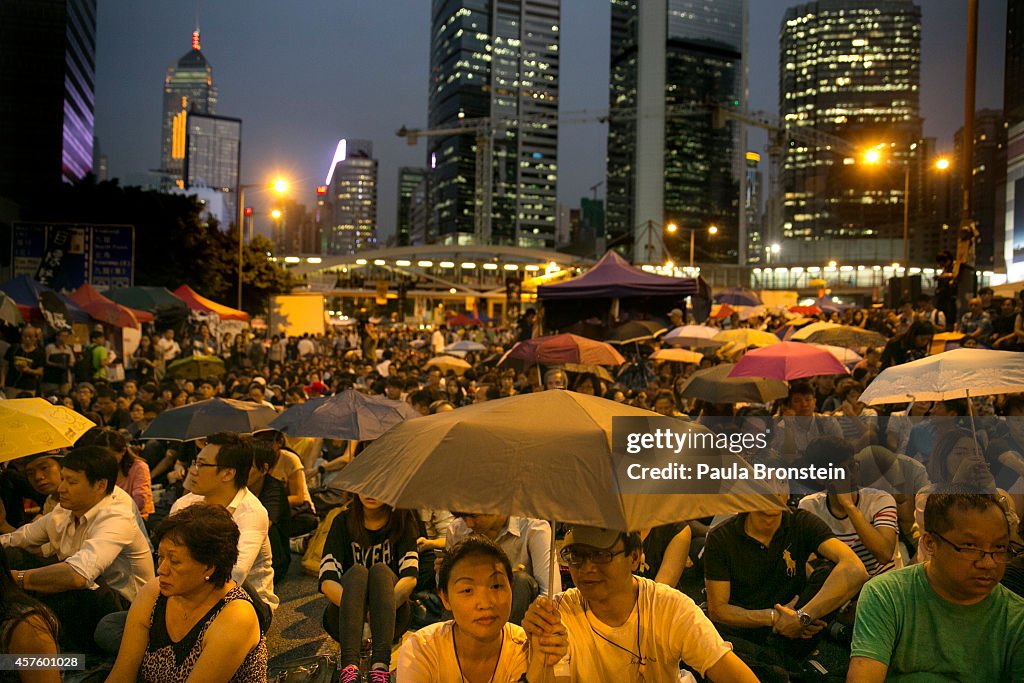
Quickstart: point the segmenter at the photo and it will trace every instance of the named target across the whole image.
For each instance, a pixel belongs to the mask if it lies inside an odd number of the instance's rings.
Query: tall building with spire
[[[184,164],[186,152],[187,116],[190,111],[203,114],[216,114],[217,91],[212,78],[212,68],[201,51],[199,27],[192,34],[191,49],[167,70],[164,87],[161,147],[161,187],[184,187]]]
[[[488,244],[554,248],[557,210],[558,90],[561,0],[432,0],[431,43],[428,127],[443,128],[488,118],[491,125],[428,139],[432,215],[436,221],[434,239],[441,244]]]

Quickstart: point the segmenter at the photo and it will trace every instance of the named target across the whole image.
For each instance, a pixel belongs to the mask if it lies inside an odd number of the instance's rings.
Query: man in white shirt
[[[452,547],[460,541],[474,533],[487,537],[498,545],[507,555],[513,568],[511,623],[519,625],[531,601],[540,593],[554,595],[561,591],[560,574],[555,572],[554,584],[549,592],[549,579],[552,559],[550,555],[552,527],[547,521],[522,517],[452,512],[455,519],[449,525],[446,532],[446,547]]]
[[[443,324],[438,326],[434,331],[431,338],[431,345],[434,355],[441,355],[444,351],[446,344],[446,339],[447,327]]]
[[[531,639],[549,637],[567,632],[570,653],[555,667],[555,680],[592,683],[631,683],[639,681],[678,681],[680,661],[715,683],[723,681],[753,683],[758,679],[735,654],[696,604],[687,596],[667,586],[633,575],[641,558],[642,544],[638,534],[577,525],[567,533],[560,557],[568,564],[575,586],[553,601],[539,597],[528,610],[522,625]]]
[[[174,338],[174,330],[168,328],[160,338],[156,341],[156,349],[160,355],[160,359],[166,363],[169,363],[179,357],[181,353],[181,349],[179,344]]]
[[[207,443],[190,466],[186,486],[191,492],[176,501],[170,510],[172,514],[190,505],[200,502],[222,505],[230,512],[240,531],[238,558],[232,572],[232,579],[240,585],[247,581],[271,611],[276,610],[279,600],[273,589],[274,574],[272,564],[272,553],[269,537],[270,520],[266,509],[246,486],[254,458],[253,448],[249,439],[230,432],[220,432],[207,437]]]
[[[62,641],[65,651],[93,650],[93,630],[102,616],[126,609],[142,587],[155,576],[151,547],[136,519],[136,509],[129,495],[115,486],[119,468],[114,453],[106,448],[90,446],[72,450],[62,461],[62,481],[58,488],[59,504],[49,513],[9,534],[0,536],[0,545],[6,550],[14,548],[40,555],[48,554],[32,567],[14,565],[13,577],[20,588],[35,593],[54,610],[62,626]]]

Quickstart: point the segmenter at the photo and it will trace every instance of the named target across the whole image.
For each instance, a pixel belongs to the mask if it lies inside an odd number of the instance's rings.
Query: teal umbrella
[[[106,293],[107,297],[117,303],[130,308],[151,312],[155,312],[159,309],[179,309],[187,313],[188,309],[184,301],[163,287],[138,286],[114,289]]]

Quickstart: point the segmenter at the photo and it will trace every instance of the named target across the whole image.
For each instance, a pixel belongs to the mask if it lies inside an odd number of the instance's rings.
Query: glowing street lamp
[[[271,217],[275,220],[280,220],[282,216],[283,215],[281,210],[276,208],[271,211]]]

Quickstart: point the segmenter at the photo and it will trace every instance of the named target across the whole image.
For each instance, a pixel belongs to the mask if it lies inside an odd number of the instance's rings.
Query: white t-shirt
[[[733,648],[723,640],[713,625],[691,598],[672,588],[644,578],[634,577],[639,583],[639,596],[637,604],[625,623],[617,628],[606,626],[588,610],[584,611],[584,602],[577,588],[569,589],[559,597],[559,607],[563,623],[568,631],[569,653],[555,668],[555,676],[569,676],[574,683],[635,683],[642,680],[674,682],[680,679],[679,668],[680,660],[703,675]],[[640,656],[644,661],[641,680]]]
[[[455,654],[453,634],[454,620],[430,625],[411,634],[404,642],[398,655],[397,678],[398,683],[462,683],[463,679],[458,661]],[[527,636],[522,627],[506,622],[503,631],[503,645],[492,679],[493,683],[516,683],[527,670],[528,662]]]

